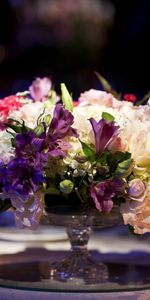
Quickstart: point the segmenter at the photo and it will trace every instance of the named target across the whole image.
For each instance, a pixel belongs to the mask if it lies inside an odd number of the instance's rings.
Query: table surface
[[[89,249],[93,249],[100,252],[104,261],[106,257],[110,259],[109,261],[114,260],[114,256],[117,257],[117,261],[127,261],[131,260],[133,261],[142,260],[143,265],[144,264],[150,263],[150,236],[142,237],[136,237],[131,235],[122,227],[117,227],[117,228],[95,232],[91,238],[89,244]],[[3,228],[0,226],[0,264],[12,262],[12,258],[17,260],[17,262],[27,259],[38,258],[42,255],[48,258],[50,250],[52,252],[61,250],[64,251],[69,249],[69,243],[65,234],[65,232],[62,228],[58,235],[58,241],[55,237],[55,241],[49,240],[48,236],[45,235],[45,239],[40,240],[40,235],[38,236],[38,240],[36,243],[36,238],[30,238],[35,233],[32,233],[28,242],[26,236],[22,230],[22,242],[17,236],[21,233],[16,233],[16,241],[14,233],[14,240],[4,240]],[[150,291],[121,292],[105,293],[65,293],[30,291],[21,290],[6,288],[0,288],[0,300],[14,300],[18,299],[25,300],[32,299],[41,300],[45,299],[46,300],[50,299],[55,300],[104,300],[123,300],[125,299],[132,300],[136,299],[141,300],[150,300]],[[61,238],[61,233],[62,235],[62,241]]]

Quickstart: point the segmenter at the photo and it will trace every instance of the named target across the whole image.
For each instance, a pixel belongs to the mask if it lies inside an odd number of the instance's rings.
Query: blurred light
[[[6,52],[4,46],[0,45],[0,63],[2,63],[4,61]]]
[[[53,0],[49,1],[49,0],[45,3],[38,0],[38,16],[40,20],[47,24],[52,28],[53,36],[56,41],[61,44],[69,43],[72,41],[78,40],[83,43],[89,44],[92,46],[101,46],[105,43],[107,32],[112,25],[114,20],[114,14],[115,10],[113,5],[108,0],[104,2],[100,0],[80,0],[76,1],[72,0]]]

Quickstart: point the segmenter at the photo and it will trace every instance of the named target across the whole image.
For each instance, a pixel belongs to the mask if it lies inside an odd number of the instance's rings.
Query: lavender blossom
[[[101,154],[108,146],[118,135],[119,133],[118,128],[119,130],[119,126],[116,126],[114,122],[109,122],[104,119],[101,119],[98,123],[94,118],[90,118],[89,120],[92,126],[94,132],[95,140],[96,152],[97,154]]]
[[[49,78],[45,77],[43,78],[36,78],[36,80],[34,80],[32,84],[29,88],[30,93],[32,98],[34,99],[32,100],[39,101],[43,100],[43,98],[47,97],[50,90],[52,86],[51,80]]]

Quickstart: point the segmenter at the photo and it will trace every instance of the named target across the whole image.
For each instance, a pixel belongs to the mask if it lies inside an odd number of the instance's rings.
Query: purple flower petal
[[[93,181],[90,186],[90,193],[91,197],[94,202],[96,209],[101,212],[110,212],[113,206],[113,199],[121,194],[123,191],[124,193],[125,185],[123,180],[108,179],[100,182],[98,184],[94,185]]]
[[[78,135],[75,129],[70,126],[73,124],[74,116],[60,104],[58,104],[55,106],[53,118],[50,125],[48,135],[50,140],[54,140],[66,138],[64,137],[68,136],[73,136],[78,137]]]
[[[65,157],[65,152],[60,149],[55,149],[50,151],[49,152],[50,156],[55,157],[53,158],[60,157]]]
[[[118,128],[119,130],[119,126],[116,126],[114,122],[107,122],[106,120],[102,119],[98,122],[93,118],[90,118],[89,120],[92,126],[95,138],[96,153],[98,154],[102,153],[113,140],[117,137],[119,133]]]
[[[31,142],[31,147],[32,147],[34,151],[39,152],[41,151],[44,140],[39,138],[33,138]]]

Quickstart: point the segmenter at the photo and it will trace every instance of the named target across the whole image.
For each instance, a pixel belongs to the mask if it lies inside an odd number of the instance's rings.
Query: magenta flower
[[[101,154],[116,137],[118,136],[119,132],[119,126],[116,126],[114,122],[109,122],[104,119],[101,119],[98,123],[94,118],[90,118],[89,120],[92,126],[94,132],[95,140],[96,152],[97,154]]]
[[[52,84],[50,79],[46,77],[42,78],[36,78],[33,82],[31,86],[29,88],[30,93],[32,98],[36,101],[40,101],[44,98],[48,96],[50,89],[51,91]]]
[[[109,180],[102,181],[95,185],[94,184],[93,182],[91,183],[90,188],[90,193],[91,197],[94,202],[96,209],[101,212],[110,212],[113,207],[113,199],[119,195],[124,191],[125,185],[124,181],[121,179],[107,179]]]

